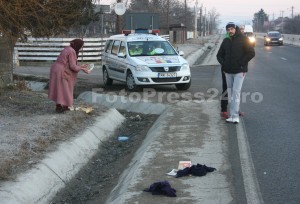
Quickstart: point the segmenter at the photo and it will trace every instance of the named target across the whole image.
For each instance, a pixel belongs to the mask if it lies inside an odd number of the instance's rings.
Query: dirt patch
[[[59,114],[55,112],[55,106],[54,102],[48,100],[46,92],[33,92],[27,89],[22,80],[12,87],[4,90],[0,90],[0,99],[1,103],[0,110],[0,149],[1,153],[0,158],[0,181],[14,178],[16,174],[30,168],[42,158],[45,152],[51,151],[55,149],[57,143],[68,139],[83,131],[85,127],[94,123],[96,117],[108,110],[106,107],[98,106],[93,106],[94,110],[90,114],[80,111],[69,111],[64,114]],[[76,101],[75,104],[78,106],[89,106],[91,105]]]

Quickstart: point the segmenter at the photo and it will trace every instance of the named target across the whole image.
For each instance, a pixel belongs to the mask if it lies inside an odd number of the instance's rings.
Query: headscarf
[[[70,42],[70,45],[75,51],[78,59],[79,51],[82,47],[84,43],[84,41],[80,39],[75,39]]]

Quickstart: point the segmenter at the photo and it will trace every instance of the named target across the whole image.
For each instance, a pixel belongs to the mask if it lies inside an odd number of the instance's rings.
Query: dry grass
[[[55,105],[46,98],[45,94],[32,92],[25,89],[26,84],[22,81],[11,88],[0,91],[0,98],[1,104],[0,111],[1,119],[0,123],[5,120],[4,127],[7,131],[11,130],[13,133],[7,132],[2,134],[0,138],[0,145],[2,141],[7,142],[8,137],[10,143],[15,143],[15,150],[11,149],[8,150],[15,153],[5,154],[0,161],[0,181],[12,179],[19,173],[25,171],[30,168],[41,160],[47,152],[55,150],[59,142],[67,140],[81,132],[84,131],[85,127],[93,124],[95,118],[108,109],[101,107],[94,107],[94,111],[88,114],[81,111],[70,111],[65,114],[58,114],[54,112]],[[5,123],[9,123],[7,127]],[[2,149],[5,151],[9,149]]]

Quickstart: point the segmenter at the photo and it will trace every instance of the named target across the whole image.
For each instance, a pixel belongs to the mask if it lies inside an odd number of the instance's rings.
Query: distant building
[[[139,28],[150,29],[148,30],[156,29],[160,29],[159,18],[159,14],[157,13],[125,13],[124,18],[124,29],[129,30],[133,30]]]

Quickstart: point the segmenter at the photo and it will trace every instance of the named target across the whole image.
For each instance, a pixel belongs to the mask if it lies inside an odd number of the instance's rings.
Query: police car
[[[102,56],[102,62],[103,80],[104,86],[112,85],[114,80],[125,82],[126,86],[129,91],[140,91],[144,85],[159,85],[174,84],[180,90],[185,90],[189,88],[191,84],[191,77],[190,68],[188,62],[182,57],[184,53],[182,51],[177,52],[171,44],[165,39],[159,36],[158,37],[159,30],[141,30],[130,31],[132,30],[123,31],[123,34],[115,35],[111,36],[107,41]]]

